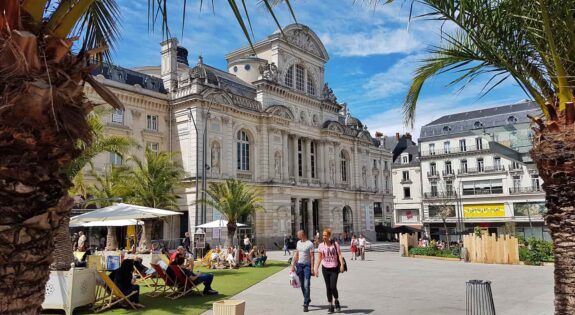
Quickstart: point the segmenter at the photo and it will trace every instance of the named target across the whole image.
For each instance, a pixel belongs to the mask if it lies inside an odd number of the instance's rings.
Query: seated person
[[[234,249],[230,246],[223,254],[224,258],[224,261],[228,264],[230,269],[236,267],[235,255],[233,254],[235,253]]]
[[[166,271],[168,269],[168,265],[160,258],[156,256],[156,258],[155,256],[151,262],[152,264],[156,264],[160,266],[162,269],[162,270]]]
[[[142,262],[142,258],[140,257],[136,257],[134,260],[134,266],[138,271],[141,274],[145,276],[148,276],[156,274],[156,272],[153,268],[149,268],[143,265]]]
[[[192,270],[187,267],[190,266],[190,262],[186,265],[185,259],[183,253],[178,252],[174,259],[170,263],[170,265],[180,266],[185,275],[192,281],[195,285],[204,284],[203,295],[216,295],[219,293],[211,288],[211,283],[213,282],[214,274],[210,273],[201,274],[203,273],[194,274]],[[177,278],[173,272],[172,269],[168,268],[167,275],[173,279]],[[191,260],[191,266],[193,269],[193,260]]]
[[[139,286],[135,284],[135,280],[133,276],[134,262],[132,259],[125,259],[119,268],[111,272],[109,276],[110,278],[122,292],[125,295],[130,295],[133,291],[137,291],[137,293],[131,296],[129,299],[136,307],[142,308],[145,306],[139,303]]]
[[[139,248],[138,249],[138,253],[143,254],[148,254],[150,253],[150,249],[147,248],[146,242],[144,239],[140,244]]]
[[[257,246],[254,246],[249,252],[247,256],[247,259],[251,265],[253,263],[255,258],[256,258],[258,254],[258,250]]]
[[[267,257],[265,249],[261,248],[258,253],[257,257],[254,260],[254,264],[256,264],[260,263],[263,265],[267,259]]]

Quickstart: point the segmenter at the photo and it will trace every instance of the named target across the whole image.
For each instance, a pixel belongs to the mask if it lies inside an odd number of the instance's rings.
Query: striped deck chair
[[[211,255],[212,257],[213,250],[209,250],[200,261],[202,267],[203,266],[209,268],[211,268],[211,262],[212,264]]]
[[[176,277],[177,284],[179,292],[169,298],[176,299],[186,295],[195,290],[201,295],[203,295],[199,289],[183,271],[180,266],[174,265],[169,265],[169,267],[174,273]]]
[[[161,267],[160,265],[156,264],[150,264],[152,268],[156,271],[157,279],[163,279],[163,285],[158,281],[157,281],[153,291],[147,294],[151,297],[156,297],[167,292],[169,293],[165,297],[170,297],[178,293],[178,289],[176,281],[167,275],[165,271]]]
[[[117,304],[123,302],[130,306],[134,310],[138,309],[129,299],[132,295],[137,294],[137,291],[134,291],[127,295],[124,294],[108,276],[105,271],[98,271],[99,276],[103,280],[106,287],[102,292],[104,296],[98,299],[96,302],[102,302],[100,303],[94,303],[94,309],[93,309],[95,313],[101,312],[108,309]]]

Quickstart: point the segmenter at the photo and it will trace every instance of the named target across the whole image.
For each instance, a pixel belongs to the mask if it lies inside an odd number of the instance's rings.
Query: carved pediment
[[[232,105],[233,103],[231,98],[227,93],[218,91],[208,90],[204,95],[204,99],[210,101],[220,104]]]
[[[344,128],[339,122],[333,121],[329,121],[324,124],[324,129],[331,130],[329,131],[334,131],[340,133],[344,133]]]
[[[294,120],[294,116],[292,112],[288,107],[281,105],[273,105],[267,108],[266,108],[265,112],[269,113],[275,116],[276,116],[292,121]]]
[[[329,59],[327,52],[323,44],[317,35],[310,29],[306,26],[299,24],[292,24],[284,28],[283,32],[285,35],[285,40],[292,45],[320,58],[326,61]]]

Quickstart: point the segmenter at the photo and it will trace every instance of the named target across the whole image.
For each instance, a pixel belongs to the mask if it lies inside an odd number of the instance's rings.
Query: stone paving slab
[[[338,286],[343,314],[425,314],[458,315],[465,314],[465,282],[472,279],[491,280],[497,315],[553,315],[553,267],[522,266],[477,264],[401,257],[396,253],[374,253],[367,253],[367,261],[349,261],[349,253],[345,254],[350,271],[340,276]],[[257,284],[234,297],[246,301],[246,314],[302,314],[302,297],[300,289],[290,288],[288,278],[288,268]],[[321,273],[319,278],[313,278],[310,310],[309,314],[327,314],[327,301],[324,282]],[[281,252],[268,252],[270,259],[279,260],[288,259]],[[203,314],[213,314],[209,311]]]

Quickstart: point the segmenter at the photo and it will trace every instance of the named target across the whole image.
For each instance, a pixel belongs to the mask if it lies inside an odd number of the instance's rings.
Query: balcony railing
[[[435,171],[430,171],[432,172],[427,172],[427,177],[430,178],[439,178],[439,172]]]
[[[502,187],[492,187],[490,188],[485,188],[465,189],[463,190],[463,194],[464,196],[473,195],[481,195],[496,194],[500,194],[504,193]]]
[[[403,179],[399,182],[402,184],[410,184],[413,182],[409,179],[401,178]]]
[[[542,188],[540,187],[511,187],[513,188],[509,188],[509,193],[512,194],[520,194],[531,193],[544,192]]]
[[[457,195],[456,195],[455,191],[450,191],[452,192],[447,191],[449,192],[425,192],[424,194],[424,198],[427,199],[441,199],[456,198]]]
[[[489,173],[500,172],[505,171],[505,167],[500,165],[498,166],[485,166],[477,168],[472,168],[460,169],[458,170],[458,174],[472,174],[485,173]]]
[[[478,147],[476,146],[469,145],[464,148],[460,147],[454,147],[447,150],[422,151],[421,152],[421,157],[439,156],[452,154],[456,154],[469,152],[486,151],[490,149],[487,145]]]
[[[455,175],[453,171],[453,170],[444,171],[446,170],[442,171],[443,178],[444,177],[453,177]]]

